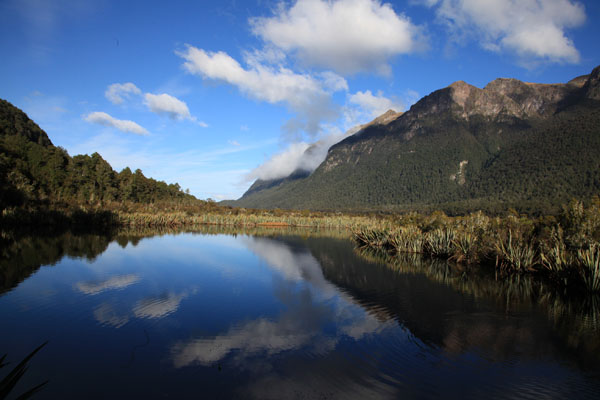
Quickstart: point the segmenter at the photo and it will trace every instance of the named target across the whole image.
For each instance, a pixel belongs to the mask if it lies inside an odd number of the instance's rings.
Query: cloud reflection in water
[[[131,274],[125,275],[117,275],[101,281],[95,281],[79,282],[75,284],[75,288],[82,293],[89,295],[95,295],[108,290],[112,290],[123,289],[133,284],[137,283],[140,279],[139,275]]]
[[[245,240],[248,248],[267,262],[268,266],[280,273],[280,279],[276,275],[273,280],[274,294],[285,307],[285,311],[280,314],[276,320],[263,317],[233,326],[224,334],[213,337],[193,339],[176,343],[171,347],[171,355],[174,366],[178,368],[195,364],[208,365],[219,361],[234,352],[238,364],[243,364],[245,360],[255,355],[262,354],[272,355],[305,347],[310,353],[324,354],[333,350],[343,335],[357,340],[367,335],[383,330],[387,325],[368,313],[358,312],[351,298],[341,293],[324,278],[320,264],[307,249],[295,249],[284,243],[270,239],[253,237]],[[337,332],[324,332],[324,326],[333,322]],[[304,281],[308,285],[301,285]]]
[[[182,300],[190,294],[186,292],[178,294],[172,293],[166,293],[162,295],[154,297],[147,297],[137,302],[133,309],[133,313],[135,317],[152,319],[161,318],[175,312],[179,307]],[[193,294],[194,292],[189,293]]]

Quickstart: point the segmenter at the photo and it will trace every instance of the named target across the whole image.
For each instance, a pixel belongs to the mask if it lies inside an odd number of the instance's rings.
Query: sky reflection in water
[[[89,237],[99,254],[64,258],[34,271],[0,298],[0,316],[8,328],[0,333],[1,342],[15,358],[48,339],[51,343],[37,356],[22,385],[44,378],[51,382],[39,398],[66,397],[184,397],[311,398],[323,396],[331,398],[466,397],[532,395],[591,397],[600,390],[598,342],[598,326],[573,323],[573,316],[530,301],[539,290],[520,287],[521,298],[510,302],[476,294],[488,290],[484,283],[460,289],[455,278],[443,268],[432,264],[389,267],[358,255],[347,240],[293,236],[270,237],[182,234],[114,242],[98,237]],[[550,312],[561,315],[549,319]]]

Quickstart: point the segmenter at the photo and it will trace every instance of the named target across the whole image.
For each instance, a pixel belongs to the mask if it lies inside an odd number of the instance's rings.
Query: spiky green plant
[[[526,242],[521,238],[514,238],[511,229],[509,231],[507,240],[501,240],[497,243],[495,245],[496,252],[500,262],[501,267],[518,272],[530,271],[536,263],[536,253],[534,248],[531,244]]]
[[[600,291],[600,244],[592,244],[587,248],[578,250],[577,256],[580,266],[580,274],[585,284],[589,291],[594,292]]]
[[[436,229],[427,233],[425,237],[425,250],[430,254],[441,257],[449,257],[454,253],[455,249],[454,240],[456,236],[456,232],[454,228],[450,227]]]
[[[354,229],[352,232],[354,240],[361,246],[368,246],[378,248],[384,248],[389,246],[389,231],[386,229],[383,230],[364,227],[362,228]]]
[[[458,262],[466,261],[469,262],[473,261],[477,258],[478,238],[476,234],[469,232],[464,232],[458,231],[453,242],[455,251],[452,258]]]
[[[0,381],[0,399],[4,399],[8,397],[11,392],[26,372],[28,368],[28,364],[32,357],[48,343],[46,342],[35,349],[18,364]],[[17,399],[27,399],[31,397],[36,393],[41,390],[43,386],[47,384],[47,381],[46,381],[28,390],[20,395]],[[4,362],[6,355],[0,357],[0,368],[1,368],[9,364]]]
[[[421,253],[423,250],[423,234],[419,228],[414,225],[407,225],[409,226],[402,227],[390,233],[389,238],[389,243],[396,253]]]
[[[567,248],[564,238],[564,232],[560,225],[552,228],[549,241],[548,243],[543,243],[540,247],[540,257],[542,265],[551,272],[556,273],[561,273],[565,271],[573,265],[574,261],[573,257]]]

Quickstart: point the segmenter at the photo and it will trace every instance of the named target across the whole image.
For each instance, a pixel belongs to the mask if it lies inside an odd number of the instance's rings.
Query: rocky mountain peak
[[[466,105],[467,101],[474,91],[479,90],[479,89],[461,80],[453,83],[448,87],[451,89],[451,95],[454,102],[464,107]]]

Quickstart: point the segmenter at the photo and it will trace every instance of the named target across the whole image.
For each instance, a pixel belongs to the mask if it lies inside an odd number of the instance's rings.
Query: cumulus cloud
[[[196,118],[192,116],[186,103],[168,94],[156,94],[146,93],[144,96],[145,99],[144,104],[154,113],[166,115],[170,118],[180,120],[187,119],[192,121],[196,121]]]
[[[278,179],[286,177],[296,171],[312,172],[323,162],[330,147],[356,131],[355,129],[344,133],[334,130],[322,139],[311,144],[304,142],[293,143],[284,150],[274,155],[265,162],[248,173],[245,177],[245,181],[252,181],[258,179],[265,180]]]
[[[580,55],[573,42],[566,35],[566,29],[580,27],[586,20],[584,5],[571,0],[482,0],[429,0],[423,2],[426,6],[435,7],[437,16],[452,32],[455,40],[459,41],[474,35],[481,40],[481,45],[488,50],[513,52],[523,59],[545,60],[552,62],[578,63],[580,59]]]
[[[131,95],[141,95],[141,90],[134,84],[130,82],[124,84],[116,83],[110,85],[105,92],[105,97],[114,104],[118,105],[123,103],[125,99],[129,99]]]
[[[300,74],[282,66],[274,67],[252,60],[245,69],[237,60],[223,52],[209,52],[189,45],[185,50],[176,53],[185,60],[184,67],[189,73],[195,74],[207,79],[219,80],[235,86],[242,92],[252,98],[274,104],[285,104],[297,115],[283,127],[289,138],[297,139],[301,137],[300,132],[305,132],[314,137],[321,129],[320,124],[324,121],[334,121],[338,115],[338,111],[331,100],[331,92],[347,87],[344,79],[331,73],[325,74],[321,80],[307,74]]]
[[[123,132],[132,133],[140,135],[145,135],[149,134],[147,130],[136,123],[132,121],[128,120],[122,120],[116,119],[104,112],[93,112],[84,116],[84,120],[88,122],[102,125],[115,128]]]
[[[397,112],[404,110],[404,106],[398,102],[384,96],[380,90],[375,96],[369,89],[363,92],[359,91],[354,94],[349,96],[349,102],[360,107],[362,111],[369,115],[370,117],[375,118],[380,115],[391,109]]]
[[[383,74],[389,74],[390,70],[388,60],[396,55],[416,52],[426,47],[420,28],[412,23],[405,15],[396,13],[390,4],[382,3],[378,0],[339,0],[335,1],[317,0],[298,0],[289,8],[279,7],[273,17],[253,18],[250,22],[254,33],[268,43],[286,52],[294,53],[305,65],[328,68],[342,74],[350,74],[366,71],[376,71]]]
[[[140,277],[134,274],[129,274],[127,275],[122,275],[114,276],[104,280],[98,281],[82,282],[78,282],[75,286],[76,289],[84,294],[93,295],[100,293],[107,290],[123,289],[139,281]]]

